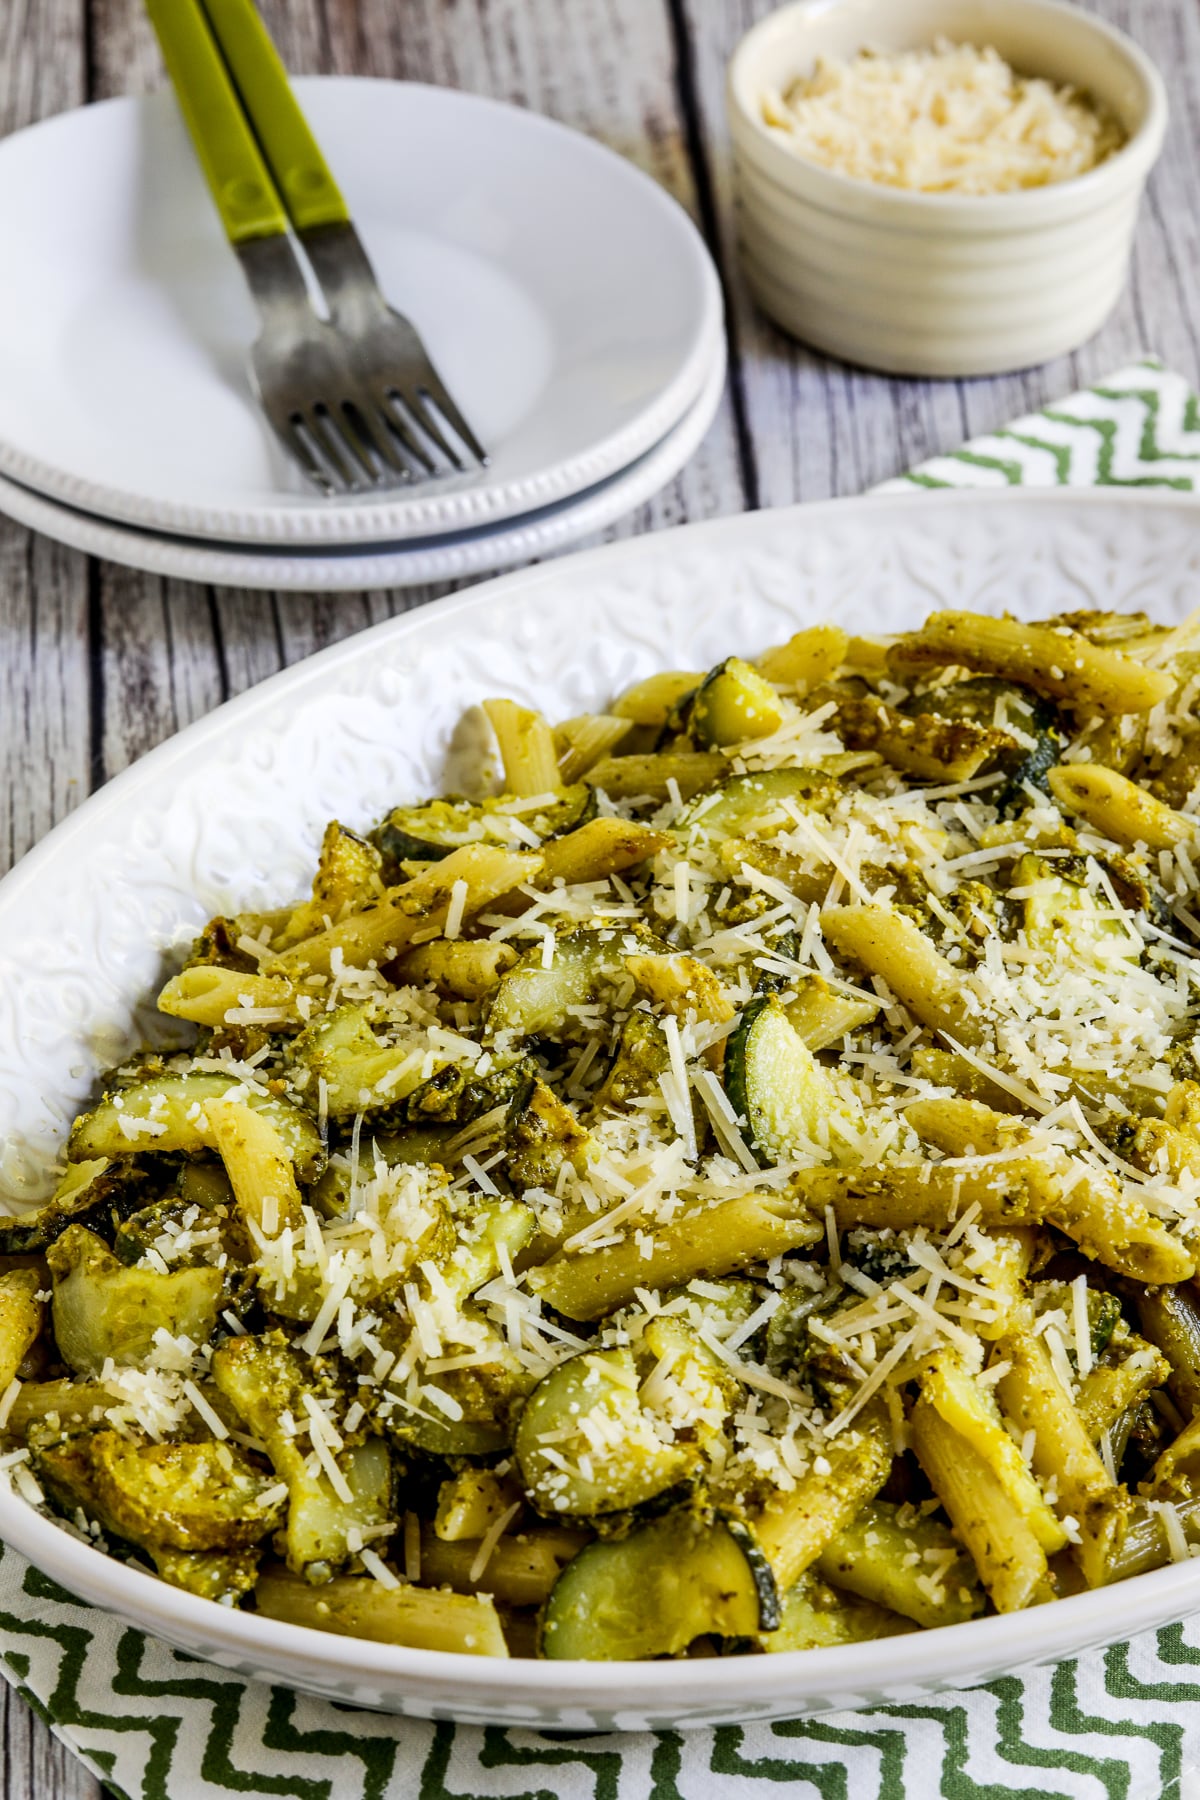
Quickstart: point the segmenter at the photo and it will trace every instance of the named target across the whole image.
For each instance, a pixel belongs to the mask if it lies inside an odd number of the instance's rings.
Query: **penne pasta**
[[[885,1409],[876,1403],[860,1420],[858,1428],[838,1441],[822,1459],[828,1467],[819,1468],[802,1478],[791,1493],[774,1502],[757,1515],[754,1524],[758,1544],[772,1567],[780,1588],[790,1588],[836,1540],[884,1484],[892,1459],[891,1437]]]
[[[469,917],[541,872],[542,860],[538,855],[511,853],[485,844],[460,847],[378,903],[272,957],[265,972],[299,978],[327,975],[335,962],[356,967],[385,962],[409,945],[441,937],[453,901],[456,882],[466,885],[459,917]]]
[[[1118,651],[1098,646],[1067,626],[1028,625],[1010,618],[996,618],[955,611],[932,613],[920,631],[898,639],[889,651],[888,664],[897,673],[954,666],[1013,679],[1038,692],[1088,712],[1118,715],[1148,711],[1170,694],[1173,683],[1167,671],[1149,668]]]
[[[1032,1432],[1032,1464],[1044,1483],[1054,1482],[1058,1515],[1073,1519],[1079,1536],[1079,1565],[1089,1586],[1100,1585],[1126,1525],[1127,1497],[1109,1477],[1070,1394],[1064,1388],[1044,1339],[1024,1327],[1000,1339],[995,1354],[1008,1367],[996,1384],[998,1397],[1020,1433]]]
[[[982,1007],[965,992],[961,975],[941,956],[915,924],[903,914],[879,906],[825,907],[820,918],[825,938],[835,950],[882,980],[919,1022],[968,1046],[982,1042]]]
[[[758,671],[778,687],[794,687],[806,692],[832,679],[846,658],[849,640],[842,628],[832,625],[818,625],[797,633],[784,643],[764,651],[756,660]]]
[[[1196,837],[1197,821],[1168,807],[1113,768],[1081,763],[1051,769],[1047,777],[1051,793],[1067,810],[1078,815],[1103,836],[1123,845],[1144,844],[1153,850],[1169,850]]]
[[[914,1405],[911,1421],[914,1451],[956,1530],[970,1552],[980,1578],[998,1612],[1011,1612],[1053,1598],[1053,1590],[1045,1552],[1035,1533],[978,1451],[923,1397]]]
[[[297,989],[288,978],[242,972],[214,964],[200,964],[187,968],[167,982],[158,995],[158,1009],[166,1014],[215,1029],[229,1025],[268,1024],[275,1028],[300,1022]]]
[[[563,785],[553,733],[542,715],[505,698],[483,701],[483,709],[495,733],[501,756],[506,792],[516,796],[536,796],[555,793]]]

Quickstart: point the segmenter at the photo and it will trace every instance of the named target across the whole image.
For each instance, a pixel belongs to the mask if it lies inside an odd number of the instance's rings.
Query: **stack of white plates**
[[[0,240],[7,246],[0,295],[0,511],[77,548],[146,570],[218,584],[300,590],[347,590],[449,579],[537,557],[610,523],[667,483],[699,445],[721,398],[726,358],[719,281],[702,241],[680,207],[632,166],[592,141],[531,113],[458,92],[373,80],[328,78],[297,81],[299,98],[332,163],[391,302],[414,320],[449,388],[491,454],[483,471],[348,499],[319,497],[277,447],[250,395],[246,355],[258,323],[171,96],[111,101],[49,120],[0,144]]]

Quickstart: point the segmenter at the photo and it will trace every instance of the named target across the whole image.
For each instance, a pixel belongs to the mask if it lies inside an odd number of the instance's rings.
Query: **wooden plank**
[[[675,0],[688,57],[707,178],[711,183],[719,246],[732,300],[732,330],[758,497],[764,506],[856,493],[972,436],[994,429],[1151,350],[1195,380],[1200,373],[1194,282],[1200,260],[1199,156],[1194,126],[1199,98],[1195,71],[1200,65],[1200,7],[1171,0],[1095,0],[1092,10],[1127,29],[1153,55],[1168,83],[1174,120],[1165,156],[1151,182],[1138,236],[1133,279],[1107,326],[1077,354],[1007,378],[966,382],[900,382],[848,368],[794,343],[758,313],[737,270],[730,153],[723,100],[727,60],[745,29],[773,9],[772,0],[729,0],[719,9],[702,0]]]
[[[54,1736],[40,1719],[4,1684],[0,1684],[0,1800],[109,1800],[102,1787],[75,1756]]]
[[[88,592],[85,560],[0,518],[0,721],[0,873],[18,858],[87,792],[89,769],[87,629]],[[16,0],[0,13],[0,135],[5,135],[47,114],[78,103],[84,95],[85,72],[80,8],[69,0]]]
[[[90,763],[87,564],[83,558],[0,519],[0,874],[11,865],[87,792]],[[14,0],[0,12],[0,136],[82,100],[86,88],[82,11],[72,0]],[[101,1787],[4,1682],[0,1682],[0,1793],[13,1800],[100,1800]]]

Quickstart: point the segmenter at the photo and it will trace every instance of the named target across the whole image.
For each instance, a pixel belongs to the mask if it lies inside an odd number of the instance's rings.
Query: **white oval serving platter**
[[[30,1199],[41,1192],[68,1125],[101,1068],[142,1037],[152,1016],[144,1007],[173,951],[211,914],[300,892],[328,817],[364,826],[392,804],[436,790],[463,711],[485,695],[503,692],[561,715],[597,706],[623,685],[660,667],[704,666],[735,647],[750,651],[829,616],[857,631],[897,631],[939,605],[1036,615],[1082,607],[1141,608],[1172,622],[1200,603],[1200,507],[1171,494],[1095,493],[906,494],[748,515],[640,538],[516,574],[400,617],[318,654],[214,712],[128,769],[53,831],[0,885],[0,1192]],[[420,1715],[574,1730],[666,1728],[799,1716],[852,1705],[911,1702],[930,1691],[989,1680],[1020,1665],[1064,1657],[1200,1609],[1200,1559],[1015,1615],[822,1652],[643,1664],[509,1662],[392,1648],[305,1630],[217,1607],[113,1561],[0,1490],[0,1536],[71,1591],[183,1649],[246,1673],[350,1702]]]

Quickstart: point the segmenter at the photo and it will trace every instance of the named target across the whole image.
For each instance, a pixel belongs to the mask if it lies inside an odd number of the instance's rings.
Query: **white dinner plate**
[[[143,527],[255,544],[333,545],[427,536],[489,524],[569,497],[613,475],[658,442],[696,400],[723,331],[719,281],[701,238],[683,211],[662,189],[615,153],[537,114],[469,94],[406,83],[335,76],[297,80],[297,93],[339,179],[388,297],[415,322],[441,374],[492,457],[486,471],[350,500],[319,498],[275,443],[249,391],[246,358],[258,321],[171,94],[111,100],[45,121],[0,143],[0,241],[7,246],[0,296],[0,472],[69,505]]]
[[[418,585],[501,569],[552,553],[627,514],[665,486],[696,451],[715,415],[724,388],[725,352],[723,339],[700,395],[671,432],[624,470],[581,494],[503,523],[435,538],[340,549],[263,549],[192,540],[113,523],[62,504],[0,476],[0,513],[86,553],[153,573],[212,585],[297,592],[343,592]]]
[[[263,907],[303,891],[328,817],[362,828],[394,804],[438,791],[455,730],[466,708],[488,694],[506,694],[560,716],[603,705],[622,686],[661,667],[704,667],[734,648],[752,652],[806,624],[833,617],[853,631],[890,632],[914,625],[933,606],[1010,610],[1028,617],[1084,607],[1145,608],[1172,622],[1200,603],[1200,508],[1176,495],[1098,492],[907,494],[746,515],[642,537],[515,574],[388,621],[270,679],[151,752],[68,817],[0,885],[0,1192],[44,1192],[53,1159],[102,1062],[125,1053],[155,1015],[138,1009],[162,978],[164,956],[214,912]],[[116,1562],[2,1491],[0,1535],[69,1590],[184,1649],[247,1673],[351,1702],[430,1716],[573,1730],[666,1728],[808,1715],[839,1706],[913,1702],[933,1690],[991,1680],[1026,1663],[1060,1658],[1200,1610],[1200,1559],[1030,1610],[906,1636],[812,1652],[641,1664],[504,1661],[398,1648],[325,1634],[217,1606]]]

